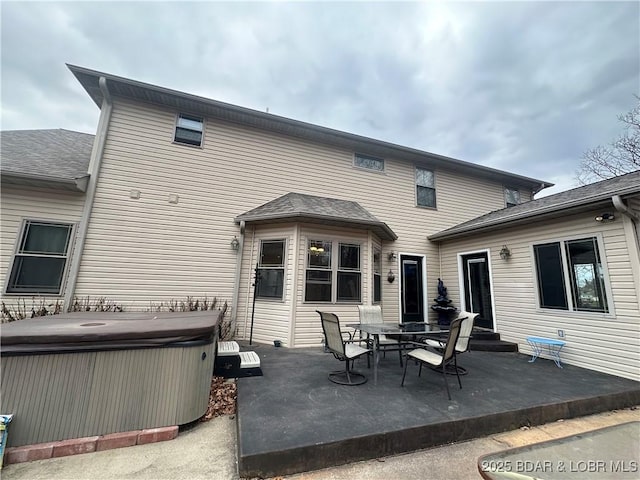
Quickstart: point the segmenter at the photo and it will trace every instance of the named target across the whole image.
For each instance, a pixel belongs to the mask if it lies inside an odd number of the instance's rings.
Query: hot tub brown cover
[[[9,355],[52,352],[99,350],[169,346],[174,343],[200,341],[212,341],[222,312],[212,311],[176,313],[138,312],[82,312],[40,317],[3,324],[0,333],[2,355]]]

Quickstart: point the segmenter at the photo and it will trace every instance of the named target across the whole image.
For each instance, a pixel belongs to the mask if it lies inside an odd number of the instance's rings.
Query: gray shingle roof
[[[558,216],[588,208],[592,208],[598,205],[610,205],[612,196],[617,195],[623,196],[640,193],[640,169],[638,171],[580,187],[489,213],[429,236],[429,240],[439,241],[467,235],[500,226],[510,226],[531,221],[535,217],[547,217]]]
[[[321,197],[295,193],[289,193],[265,204],[242,214],[235,218],[236,222],[270,223],[276,221],[292,221],[324,224],[355,228],[365,228],[373,231],[381,238],[387,240],[394,240],[398,237],[387,225],[369,212],[356,202],[331,198]]]
[[[76,180],[88,177],[88,168],[95,135],[60,129],[49,129],[47,130],[26,130],[4,131],[0,132],[0,171],[3,177],[10,177],[73,184]]]

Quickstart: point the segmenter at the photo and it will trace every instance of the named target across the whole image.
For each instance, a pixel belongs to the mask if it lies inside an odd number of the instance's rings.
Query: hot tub
[[[142,429],[185,424],[197,419],[205,413],[208,403],[220,313],[215,311],[180,313],[125,313],[91,312],[49,316],[3,324],[1,329],[2,413],[14,414],[8,441],[8,447]]]

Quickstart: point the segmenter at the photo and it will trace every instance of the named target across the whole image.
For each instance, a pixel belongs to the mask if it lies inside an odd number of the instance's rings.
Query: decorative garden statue
[[[444,285],[443,281],[439,278],[438,279],[438,299],[435,301],[442,299],[446,300],[447,298],[447,289]]]
[[[441,326],[448,326],[450,323],[452,314],[456,312],[456,308],[450,305],[451,301],[447,297],[447,289],[444,285],[443,281],[438,277],[438,297],[433,300],[437,303],[431,306],[431,309],[438,313],[438,324]]]

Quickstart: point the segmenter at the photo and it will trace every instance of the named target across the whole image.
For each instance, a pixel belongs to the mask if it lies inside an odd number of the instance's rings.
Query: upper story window
[[[505,201],[506,207],[511,207],[517,205],[521,202],[520,197],[520,193],[518,189],[510,187],[505,187],[504,191]]]
[[[202,146],[203,128],[203,119],[198,117],[183,114],[179,114],[176,125],[174,141],[180,143],[198,146]]]
[[[7,287],[7,293],[34,294],[50,294],[57,295],[61,293],[63,279],[67,263],[72,235],[73,225],[69,224],[44,222],[28,220],[24,224],[17,250],[14,256],[11,273]]]
[[[320,240],[308,240],[307,267],[305,282],[305,302],[361,302],[361,294],[360,245]]]
[[[534,245],[534,250],[540,307],[565,310],[602,312],[607,314],[608,308],[604,274],[600,258],[597,239],[592,237],[583,239],[555,242],[544,244]],[[571,292],[571,296],[567,296],[567,292]]]
[[[436,198],[435,179],[433,171],[421,168],[416,168],[416,199],[418,206],[422,206],[436,208]]]
[[[262,240],[260,247],[260,255],[258,265],[258,270],[259,280],[256,287],[256,298],[283,299],[284,275],[285,240]]]
[[[354,166],[380,172],[384,172],[384,159],[382,159],[358,153],[355,153],[354,158]]]

